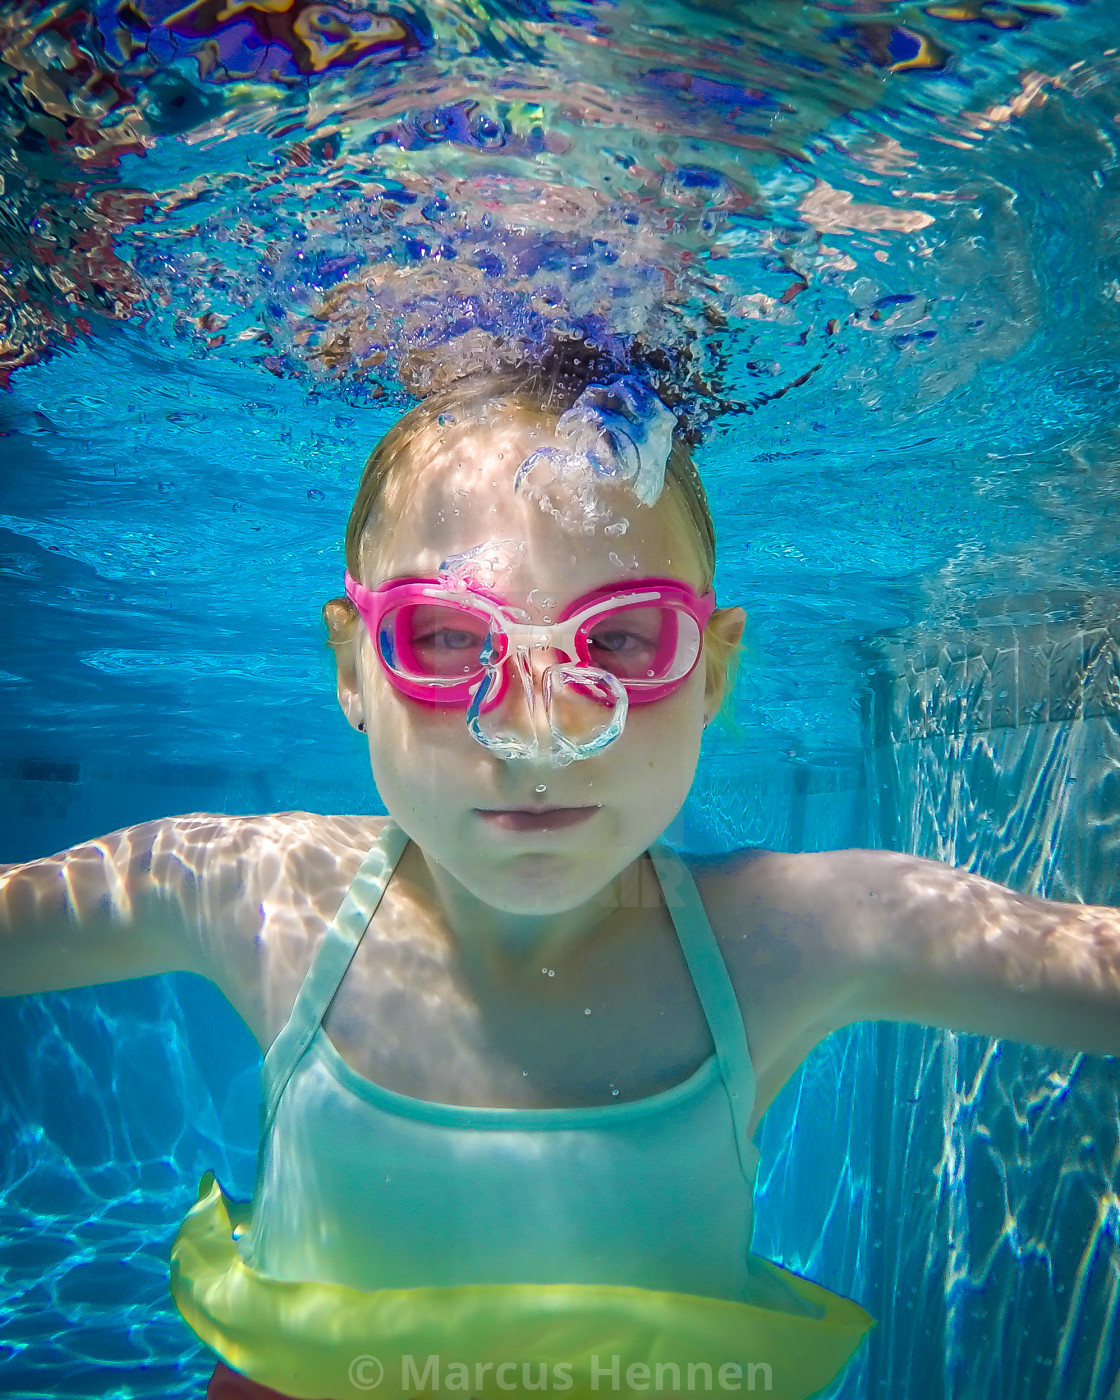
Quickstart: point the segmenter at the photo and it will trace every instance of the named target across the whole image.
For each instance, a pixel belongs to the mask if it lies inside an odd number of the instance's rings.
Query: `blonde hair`
[[[554,386],[521,377],[487,376],[460,382],[429,397],[399,419],[375,446],[366,463],[345,530],[346,569],[356,579],[361,579],[368,531],[388,502],[391,484],[404,474],[424,439],[438,439],[448,424],[461,428],[479,421],[484,409],[520,410],[558,418],[574,394],[558,394]],[[685,442],[675,438],[666,467],[666,484],[687,514],[702,567],[701,595],[711,589],[715,570],[715,531],[705,489]],[[704,639],[705,678],[710,685],[723,673],[727,687],[718,717],[729,718],[732,693],[743,645],[728,643],[718,632],[708,631]],[[359,616],[348,598],[340,597],[327,602],[323,610],[331,646],[342,646],[353,640]]]

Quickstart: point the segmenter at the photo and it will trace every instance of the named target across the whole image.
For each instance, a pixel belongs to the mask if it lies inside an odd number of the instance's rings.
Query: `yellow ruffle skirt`
[[[248,1266],[233,1241],[231,1218],[244,1213],[208,1173],[171,1249],[171,1292],[185,1321],[229,1366],[253,1380],[299,1400],[404,1400],[428,1394],[489,1399],[532,1391],[579,1400],[694,1392],[717,1395],[763,1393],[771,1400],[808,1400],[838,1374],[874,1321],[859,1305],[759,1258],[752,1262],[795,1290],[817,1315],[811,1317],[746,1303],[624,1286],[557,1284],[481,1285],[364,1291],[341,1285],[275,1279]]]

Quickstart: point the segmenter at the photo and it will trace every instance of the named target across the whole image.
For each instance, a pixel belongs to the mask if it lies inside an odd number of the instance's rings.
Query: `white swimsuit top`
[[[321,1025],[409,838],[390,820],[362,865],[300,988],[289,1019],[264,1058],[265,1121],[251,1216],[236,1242],[247,1262],[274,1278],[346,1284],[362,1290],[487,1283],[601,1283],[762,1302],[800,1313],[811,1311],[792,1289],[785,1289],[749,1255],[758,1154],[748,1135],[755,1084],[740,1009],[693,880],[677,854],[658,844],[650,852],[674,925],[715,1045],[715,1053],[686,1081],[648,1098],[590,1107],[522,1110],[452,1105],[407,1097],[363,1078],[339,1055]]]

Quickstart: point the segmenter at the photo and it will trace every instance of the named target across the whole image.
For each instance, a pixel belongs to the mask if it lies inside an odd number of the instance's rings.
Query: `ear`
[[[356,611],[348,599],[333,599],[323,607],[323,617],[329,636],[329,642],[335,654],[337,673],[337,695],[340,706],[350,725],[357,730],[365,731],[364,705],[359,680],[358,660],[361,625]]]
[[[742,607],[716,609],[710,618],[705,631],[705,644],[717,650],[720,657],[729,658],[740,645],[747,621],[747,614]],[[719,710],[725,695],[727,680],[727,666],[724,664],[706,668],[705,703],[705,727],[709,724]]]

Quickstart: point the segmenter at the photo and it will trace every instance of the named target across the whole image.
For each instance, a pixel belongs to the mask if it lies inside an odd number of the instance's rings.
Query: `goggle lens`
[[[663,605],[622,607],[600,615],[577,634],[577,647],[582,640],[588,664],[610,673],[624,683],[636,686],[662,684],[686,675],[696,660],[701,640],[699,628],[691,615],[675,606]]]
[[[420,682],[459,683],[480,676],[483,668],[480,658],[490,632],[491,620],[487,614],[452,605],[406,603],[385,613],[378,631],[378,644],[385,666],[402,678]]]

